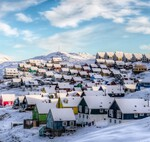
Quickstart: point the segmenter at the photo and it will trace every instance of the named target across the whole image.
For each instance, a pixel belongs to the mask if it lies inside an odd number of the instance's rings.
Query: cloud
[[[20,11],[28,8],[32,6],[37,5],[47,0],[17,0],[13,1],[9,2],[11,1],[5,1],[7,0],[3,1],[5,0],[1,1],[0,2],[0,17],[5,16],[7,13],[12,12]]]
[[[18,36],[19,34],[19,32],[17,28],[13,28],[9,25],[5,23],[1,22],[0,23],[0,31],[2,32],[7,36]]]
[[[26,14],[21,13],[17,13],[16,16],[18,21],[24,22],[27,23],[33,22],[32,18],[25,15]]]
[[[140,46],[140,49],[145,50],[150,50],[150,45],[144,45]]]
[[[26,30],[22,30],[24,31],[20,31],[20,35],[24,36],[23,37],[23,40],[30,42],[31,42],[39,38],[37,35],[35,35],[32,31]]]
[[[125,21],[126,17],[133,15],[137,15],[139,14],[139,10],[136,9],[131,7],[131,4],[134,5],[137,3],[137,0],[124,0],[122,1],[118,0],[112,1],[114,0],[103,1],[105,0],[83,0],[79,2],[79,1],[68,0],[64,0],[56,7],[55,7],[48,11],[41,13],[46,19],[50,21],[52,25],[58,27],[62,28],[67,27],[77,27],[78,25],[79,24],[84,21],[88,21],[94,18],[102,17],[103,18],[107,19],[111,19],[116,23],[122,23]]]
[[[133,33],[137,33],[150,34],[150,19],[147,17],[146,17],[142,16],[144,17],[139,17],[131,19],[130,19],[126,28],[127,31]]]
[[[17,44],[13,46],[13,48],[20,49],[20,48],[24,48],[24,45],[21,44]]]
[[[64,51],[70,51],[68,52],[76,51],[80,49],[81,50],[85,48],[91,40],[93,35],[95,32],[97,28],[93,26],[89,26],[91,27],[86,27],[82,29],[76,30],[72,30],[65,32],[64,32],[57,34],[44,38],[39,38],[41,39],[35,42],[37,47],[44,49],[48,51],[58,51],[56,50],[60,49]]]

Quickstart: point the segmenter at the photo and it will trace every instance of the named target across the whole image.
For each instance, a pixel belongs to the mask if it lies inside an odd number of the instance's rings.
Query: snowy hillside
[[[74,53],[60,52],[54,52],[52,53],[51,53],[45,56],[40,56],[34,57],[34,59],[38,59],[49,60],[53,57],[60,57],[64,60],[62,61],[70,62],[75,63],[73,62],[78,63],[83,63],[87,62],[85,63],[90,63],[94,61],[95,60],[95,56],[90,54],[84,53]]]

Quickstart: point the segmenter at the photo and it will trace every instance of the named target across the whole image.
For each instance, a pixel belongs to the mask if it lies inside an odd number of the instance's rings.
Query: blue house
[[[70,108],[62,108],[64,109],[52,108],[54,109],[50,109],[47,117],[46,129],[48,129],[55,135],[61,135],[63,132],[68,131],[72,131],[76,130],[76,119],[72,109]]]
[[[123,99],[119,98],[121,99],[115,99],[115,100],[110,107],[108,113],[108,117],[110,124],[116,124],[126,122],[133,121],[144,118],[150,116],[150,104],[149,100],[139,99],[135,99],[121,98]]]

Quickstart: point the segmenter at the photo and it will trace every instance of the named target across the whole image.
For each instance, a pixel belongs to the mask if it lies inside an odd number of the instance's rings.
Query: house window
[[[144,116],[144,113],[140,113],[140,116]]]
[[[100,109],[100,113],[103,113],[103,109]]]
[[[65,126],[67,126],[67,121],[64,121],[62,125]]]
[[[121,118],[121,114],[120,110],[117,110],[117,118]]]
[[[85,106],[85,113],[88,113],[88,108],[89,107]]]
[[[74,121],[70,121],[70,126],[74,126]]]
[[[114,120],[114,123],[116,123],[116,120]]]
[[[79,114],[79,118],[81,118],[81,114]]]
[[[147,116],[150,116],[150,113],[148,113]]]
[[[110,119],[110,124],[112,121],[112,119]]]
[[[83,117],[84,119],[84,115],[83,113]]]
[[[79,105],[79,112],[82,112],[82,107],[83,106]]]
[[[88,115],[86,117],[88,120]]]
[[[138,118],[138,114],[134,114],[134,118]]]
[[[113,110],[111,108],[109,111],[109,116],[112,117],[113,117]]]

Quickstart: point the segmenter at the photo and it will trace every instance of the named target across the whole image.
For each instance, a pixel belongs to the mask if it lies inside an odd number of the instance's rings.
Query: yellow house
[[[139,73],[147,71],[147,69],[146,65],[142,64],[136,64],[133,68],[133,72],[135,73]]]
[[[80,97],[67,97],[63,98],[59,97],[56,107],[59,108],[72,108],[74,112],[74,114],[78,114],[78,104],[80,103],[81,99]]]

